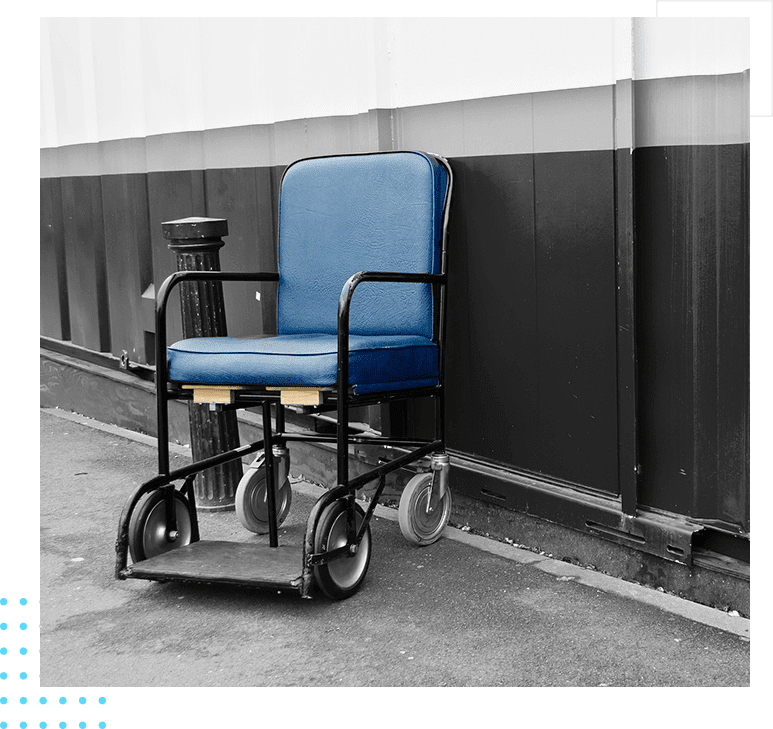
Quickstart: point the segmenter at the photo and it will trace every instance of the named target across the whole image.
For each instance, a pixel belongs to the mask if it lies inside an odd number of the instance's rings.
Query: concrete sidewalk
[[[404,542],[391,510],[379,508],[372,524],[373,552],[368,576],[360,592],[348,601],[302,600],[296,595],[223,587],[113,580],[114,548],[118,518],[130,490],[156,473],[155,448],[136,435],[43,411],[41,415],[41,686],[747,686],[749,682],[748,621],[704,607],[457,530],[433,546],[418,549]],[[201,515],[202,537],[246,541],[256,538],[241,528],[233,512]],[[287,529],[302,528],[316,494],[315,486],[297,483]],[[173,464],[180,466],[188,459],[176,451]]]

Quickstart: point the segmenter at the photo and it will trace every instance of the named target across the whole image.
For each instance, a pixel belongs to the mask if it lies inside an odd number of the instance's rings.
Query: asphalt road
[[[372,525],[373,553],[367,579],[357,596],[340,602],[246,589],[113,579],[115,531],[123,503],[133,487],[155,474],[155,449],[41,412],[41,548],[41,686],[744,686],[749,684],[749,643],[738,636],[490,554],[446,538],[426,549],[406,544],[395,522],[376,518]],[[233,512],[201,515],[202,536],[245,541],[256,538],[241,528]],[[313,503],[307,495],[296,494],[286,530],[300,529]]]

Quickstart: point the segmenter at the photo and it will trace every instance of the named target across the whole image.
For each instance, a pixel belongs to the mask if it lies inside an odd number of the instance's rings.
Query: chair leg
[[[156,318],[155,356],[156,373],[155,382],[156,386],[158,455],[159,475],[168,475],[170,471],[168,425],[168,414],[167,371],[168,365],[166,347],[166,334],[165,305],[163,301],[159,310],[157,307]]]
[[[347,486],[349,481],[348,472],[348,389],[342,385],[341,378],[339,380],[337,410],[337,486]],[[346,496],[347,502],[347,539],[350,545],[356,541],[355,508],[355,493],[353,491]]]
[[[158,471],[160,475],[168,475],[170,471],[169,440],[168,431],[168,399],[166,389],[167,385],[166,380],[158,371],[156,384],[157,394],[157,431]]]
[[[271,547],[278,547],[278,528],[276,506],[276,488],[271,437],[272,432],[271,419],[271,402],[265,399],[262,404],[264,447],[264,461],[266,472],[266,484],[269,527],[269,542]]]
[[[339,388],[337,407],[337,485],[348,485],[348,406],[346,388]]]
[[[280,402],[276,402],[276,431],[279,433],[285,433],[285,408]]]
[[[445,392],[443,388],[440,393],[435,396],[435,439],[442,442],[442,450],[445,450]]]

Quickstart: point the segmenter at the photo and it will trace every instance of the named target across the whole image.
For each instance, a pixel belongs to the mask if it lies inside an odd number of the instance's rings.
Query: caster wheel
[[[354,556],[339,558],[313,568],[316,583],[322,592],[330,599],[337,600],[348,598],[358,591],[363,581],[368,568],[371,554],[371,538],[369,523],[360,543],[358,551]],[[315,553],[330,551],[343,546],[347,543],[347,516],[346,501],[341,499],[334,502],[324,509],[319,520],[314,542]],[[364,518],[364,512],[359,505],[355,503],[355,525],[359,530]]]
[[[156,490],[142,497],[132,514],[129,525],[129,550],[133,562],[139,562],[191,543],[192,523],[189,501],[178,491],[174,492],[177,526],[177,534],[167,534],[165,494],[162,490]]]
[[[432,473],[423,473],[413,477],[406,486],[400,498],[398,516],[399,525],[403,535],[408,542],[422,546],[432,544],[438,540],[450,517],[452,501],[450,490],[446,489],[443,499],[438,498],[438,485],[431,489],[432,479]]]
[[[239,482],[235,497],[235,503],[238,519],[244,528],[256,534],[269,534],[269,527],[266,480],[266,475],[261,458],[258,467],[251,466]],[[278,488],[276,496],[277,506],[278,526],[282,525],[289,513],[292,501],[292,489],[289,480],[285,479],[283,484]]]

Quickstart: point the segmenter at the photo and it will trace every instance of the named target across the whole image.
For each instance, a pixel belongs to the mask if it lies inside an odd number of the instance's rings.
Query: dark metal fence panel
[[[55,339],[70,340],[70,329],[66,271],[61,186],[59,178],[41,178],[40,204],[41,212],[40,265],[41,298],[40,303],[40,318],[41,334]]]
[[[722,522],[731,528],[749,530],[748,418],[749,414],[749,299],[748,144],[688,145],[636,149],[634,158],[637,243],[641,489],[641,503],[689,516]]]
[[[226,218],[229,224],[229,234],[220,253],[221,270],[276,271],[276,263],[271,183],[267,168],[207,169],[204,174],[207,215]],[[275,332],[276,284],[236,282],[223,287],[230,336],[242,336]]]
[[[458,183],[451,217],[449,251],[448,370],[448,440],[450,447],[500,463],[610,493],[618,493],[616,336],[615,331],[615,238],[612,151],[456,158],[451,160]]]
[[[617,367],[616,344],[614,186],[613,151],[564,152],[535,155],[535,191],[538,363],[540,378],[540,472],[605,492],[618,493],[617,452]]]
[[[100,177],[65,177],[61,179],[63,231],[64,236],[71,339],[73,343],[95,351],[110,352],[109,301],[107,287],[101,185]]]
[[[118,357],[125,351],[132,362],[147,362],[145,348],[145,322],[142,309],[142,294],[151,283],[152,259],[146,174],[105,175],[101,179],[102,207],[106,258],[107,285],[110,307],[111,352]]]
[[[617,288],[616,295],[617,320],[618,464],[619,483],[622,509],[625,514],[632,516],[637,514],[639,470],[638,441],[638,402],[636,341],[635,250],[635,229],[634,220],[632,156],[631,148],[615,149],[615,208]],[[630,108],[632,100],[626,98],[626,84],[618,84],[619,90],[616,108]]]
[[[504,463],[519,463],[523,468],[538,470],[540,445],[539,420],[539,388],[537,319],[533,163],[531,155],[495,155],[452,159],[455,187],[449,224],[446,374],[449,393],[447,397],[447,441],[452,448]]]
[[[153,262],[153,279],[157,290],[161,283],[172,273],[176,271],[175,255],[168,249],[167,243],[163,238],[161,227],[162,222],[200,215],[206,210],[204,186],[204,170],[189,170],[186,171],[147,172],[150,228]],[[168,338],[170,343],[182,339],[182,330],[179,295],[175,295],[170,298],[168,313]]]

